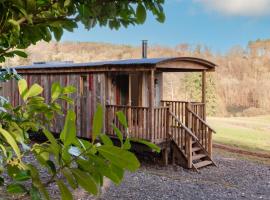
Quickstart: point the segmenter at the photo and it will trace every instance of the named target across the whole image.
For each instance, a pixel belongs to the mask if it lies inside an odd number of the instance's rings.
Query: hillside
[[[208,110],[211,115],[220,116],[238,116],[242,115],[249,116],[270,113],[270,81],[270,48],[269,41],[260,41],[250,42],[247,49],[243,49],[239,47],[234,47],[225,55],[213,54],[210,49],[203,47],[199,45],[194,47],[187,44],[181,44],[174,47],[150,46],[148,52],[148,57],[194,56],[208,59],[218,64],[217,71],[208,76],[208,89],[207,93],[209,102]],[[26,59],[15,58],[7,61],[4,66],[12,66],[28,64],[38,61],[66,61],[83,62],[120,59],[141,58],[141,46],[117,45],[102,43],[75,42],[53,43],[46,43],[42,42],[26,50],[30,56]],[[169,74],[165,76],[166,99],[200,99],[200,94],[199,90],[200,84],[200,74],[179,73]]]

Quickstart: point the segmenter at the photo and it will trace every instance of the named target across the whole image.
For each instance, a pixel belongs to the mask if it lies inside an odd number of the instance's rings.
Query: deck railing
[[[106,134],[114,136],[116,135],[111,124],[115,124],[117,128],[119,128],[125,137],[129,136],[129,137],[148,140],[157,143],[162,142],[166,140],[168,131],[166,130],[168,126],[167,125],[167,112],[169,108],[165,107],[157,107],[153,109],[153,125],[151,133],[150,130],[151,130],[150,123],[151,118],[150,115],[150,108],[146,107],[125,106],[115,105],[106,105]],[[122,111],[127,118],[129,128],[126,131],[117,119],[116,114],[117,111]]]
[[[112,135],[112,136],[116,135],[113,129],[112,124],[113,124],[118,128],[120,129],[124,136],[125,137],[129,136],[134,138],[138,138],[142,139],[151,140],[151,137],[149,127],[150,112],[148,107],[135,107],[131,106],[111,105],[107,105],[106,108],[106,131],[108,135]],[[125,130],[123,126],[120,123],[116,116],[116,112],[119,112],[117,111],[122,111],[125,115],[127,118],[128,123],[129,127],[129,130]]]
[[[168,106],[170,111],[183,123],[185,124],[186,116],[186,106],[187,106],[189,102],[185,101],[172,101],[162,100],[161,102],[162,106]],[[171,123],[175,124],[176,122],[172,120]]]
[[[187,116],[188,110],[187,112],[187,107],[190,107],[190,109],[204,120],[206,119],[205,112],[205,104],[203,103],[197,102],[179,101],[166,100],[162,100],[161,103],[163,106],[167,106],[169,107],[171,112],[183,123],[186,125],[187,125]],[[176,122],[171,122],[174,123]]]
[[[159,143],[167,139],[168,130],[169,126],[168,121],[168,114],[169,108],[167,107],[156,107],[158,108],[154,108],[154,129],[152,132],[152,141],[156,143]]]
[[[205,111],[205,103],[195,102],[191,102],[190,105],[191,110],[197,115],[204,120],[206,120]]]

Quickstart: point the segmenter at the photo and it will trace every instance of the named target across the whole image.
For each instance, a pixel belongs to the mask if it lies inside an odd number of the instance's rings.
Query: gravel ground
[[[201,169],[199,173],[188,171],[178,167],[159,168],[151,166],[143,166],[137,173],[133,174],[128,173],[123,183],[118,187],[112,185],[104,192],[102,197],[98,198],[101,200],[130,199],[136,200],[169,199],[176,199],[194,200],[203,199],[212,200],[223,199],[248,199],[252,200],[259,199],[265,199],[270,200],[270,166],[256,163],[253,162],[219,154],[216,154],[214,159],[218,167],[209,167]]]
[[[234,156],[227,155],[219,152],[215,154],[214,159],[218,167],[208,167],[201,169],[199,173],[194,172],[177,167],[170,166],[168,167],[161,167],[151,164],[143,164],[140,170],[135,173],[127,173],[123,182],[120,186],[116,186],[105,180],[105,185],[101,196],[97,198],[93,198],[81,190],[73,191],[74,199],[79,200],[133,200],[143,200],[168,199],[172,200],[176,199],[193,200],[205,199],[209,200],[244,199],[256,200],[257,199],[265,199],[270,200],[270,165],[256,163],[256,162],[240,159]],[[52,184],[49,190],[54,199],[58,199],[59,193]],[[12,198],[6,198],[6,196],[0,188],[0,200],[5,199],[14,199]],[[46,172],[44,172],[43,177],[46,177]],[[29,199],[27,198],[20,198],[20,200],[25,199]]]

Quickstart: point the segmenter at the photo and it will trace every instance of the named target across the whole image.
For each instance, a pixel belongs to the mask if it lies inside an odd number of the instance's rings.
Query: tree
[[[77,27],[79,23],[82,23],[86,29],[90,29],[98,25],[110,27],[112,29],[119,29],[121,26],[126,27],[130,25],[137,25],[145,22],[147,15],[147,10],[152,12],[153,14],[159,22],[163,22],[165,18],[162,6],[165,0],[80,0],[0,0],[0,63],[5,61],[5,57],[12,57],[16,55],[23,57],[28,55],[22,51],[17,50],[20,49],[25,49],[32,44],[35,44],[39,41],[43,40],[48,42],[52,40],[53,36],[58,42],[65,31],[72,31]]]

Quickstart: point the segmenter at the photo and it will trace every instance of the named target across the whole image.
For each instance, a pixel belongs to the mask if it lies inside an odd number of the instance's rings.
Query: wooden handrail
[[[175,115],[170,111],[168,111],[171,116],[173,116],[173,117],[181,126],[182,127],[186,130],[184,131],[187,131],[188,134],[196,140],[199,141],[199,140],[195,134],[193,134],[191,130],[187,127],[178,119],[176,115]]]
[[[216,133],[216,131],[212,128],[211,127],[209,124],[198,115],[193,111],[189,108],[187,108],[189,112],[190,112],[194,115],[205,125],[214,133]]]
[[[137,106],[122,105],[113,105],[107,104],[106,107],[110,107],[123,108],[134,108],[137,109],[135,108],[142,109],[149,109],[149,107]]]
[[[185,101],[171,100],[161,100],[161,102],[178,102],[189,103],[189,101]]]

